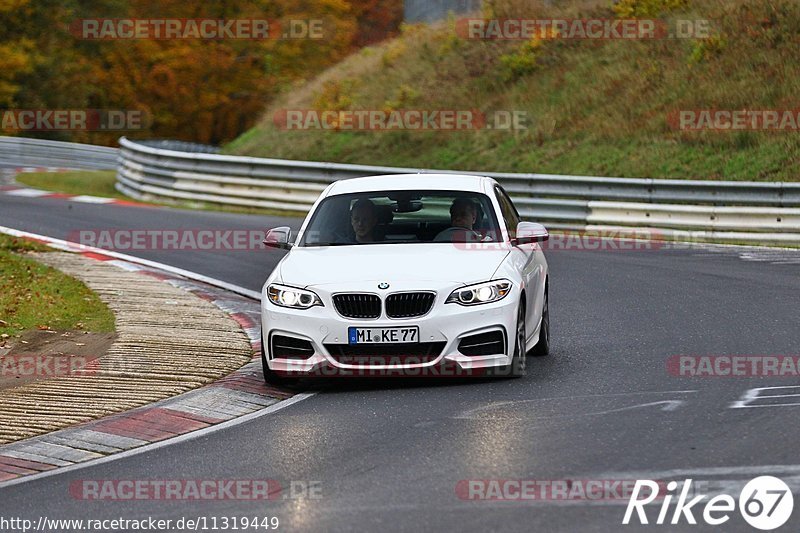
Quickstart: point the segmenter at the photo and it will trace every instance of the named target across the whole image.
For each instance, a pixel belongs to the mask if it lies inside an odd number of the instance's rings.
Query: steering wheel
[[[456,232],[463,232],[467,235],[469,235],[474,238],[474,242],[480,241],[481,235],[477,232],[469,228],[456,226],[451,227],[447,228],[435,236],[434,241],[453,242],[453,237]]]

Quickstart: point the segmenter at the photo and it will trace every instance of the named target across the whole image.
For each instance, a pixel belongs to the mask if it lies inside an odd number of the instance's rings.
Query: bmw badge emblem
[[[381,289],[388,289],[390,285],[389,284],[388,282],[382,282],[378,284],[378,288]]]

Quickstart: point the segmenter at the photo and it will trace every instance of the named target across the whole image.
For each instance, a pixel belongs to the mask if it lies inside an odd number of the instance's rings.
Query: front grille
[[[467,336],[460,340],[458,347],[458,351],[463,354],[469,356],[477,356],[499,354],[505,353],[505,334],[501,331],[492,331],[490,332]]]
[[[274,334],[270,340],[270,353],[272,358],[307,359],[314,355],[314,348],[310,341]]]
[[[366,294],[353,293],[349,294],[338,294],[333,296],[333,302],[336,309],[343,317],[364,319],[365,318],[378,318],[381,313],[381,302],[379,296],[372,294]]]
[[[336,361],[343,364],[362,365],[412,364],[432,362],[440,355],[445,346],[445,342],[424,342],[420,343],[364,344],[351,345],[347,344],[325,344],[324,346]]]
[[[429,312],[435,300],[435,294],[428,292],[408,292],[406,293],[397,293],[389,295],[386,299],[386,313],[389,318],[406,318],[422,316]]]

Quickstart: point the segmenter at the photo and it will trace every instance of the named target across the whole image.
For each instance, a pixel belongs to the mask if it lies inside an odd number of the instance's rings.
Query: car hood
[[[361,281],[393,282],[398,281],[422,281],[463,283],[467,284],[490,279],[510,250],[499,247],[492,249],[469,250],[450,243],[412,243],[408,244],[381,244],[326,247],[299,247],[293,249],[280,263],[280,276],[283,283],[303,287],[339,283],[351,283]]]

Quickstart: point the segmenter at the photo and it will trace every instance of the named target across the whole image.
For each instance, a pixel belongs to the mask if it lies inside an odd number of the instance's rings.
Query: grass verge
[[[454,20],[429,26],[409,24],[398,38],[362,50],[307,83],[288,92],[270,106],[258,124],[224,148],[227,153],[252,156],[428,168],[655,178],[775,181],[797,181],[800,145],[797,127],[770,131],[690,131],[677,128],[674,119],[681,110],[796,110],[800,78],[800,4],[795,0],[562,0],[555,2],[532,2],[524,0],[486,0],[481,17],[500,19],[598,19],[631,18],[619,12],[620,5],[654,8],[651,16],[673,29],[682,21],[710,21],[708,37],[643,40],[617,39],[595,40],[539,38],[523,41],[465,39]],[[330,111],[479,110],[490,118],[495,113],[521,112],[526,129],[479,128],[466,131],[378,130],[331,129],[312,124],[288,130],[280,119],[290,110]]]
[[[41,264],[30,258],[26,257],[24,253],[50,251],[47,247],[30,241],[0,234],[0,334],[12,336],[26,330],[37,329],[77,330],[97,332],[113,332],[115,328],[115,317],[108,307],[83,283],[54,269]]]
[[[16,182],[32,187],[60,193],[76,195],[87,195],[123,199],[127,198],[114,188],[116,171],[104,171],[80,171],[21,173],[16,176]]]

